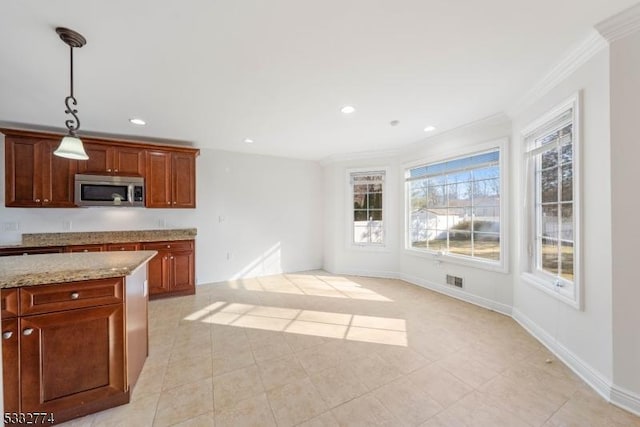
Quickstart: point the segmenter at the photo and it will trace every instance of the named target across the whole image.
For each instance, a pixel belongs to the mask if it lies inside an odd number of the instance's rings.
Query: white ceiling
[[[594,24],[634,4],[637,0],[254,0],[109,0],[36,0],[2,1],[0,7],[0,121],[61,128],[64,122],[64,98],[68,92],[68,48],[58,37],[53,28],[64,25],[85,35],[88,45],[75,51],[75,89],[83,131],[174,139],[192,142],[195,146],[317,160],[330,155],[376,150],[390,150],[425,138],[424,126],[433,124],[439,132],[507,110],[569,51],[592,33]],[[142,128],[129,124],[129,117],[142,116],[149,124]],[[348,103],[358,109],[352,116],[343,116],[339,109]],[[250,145],[242,142],[247,137],[256,141]],[[389,126],[391,120],[399,120],[399,126]]]

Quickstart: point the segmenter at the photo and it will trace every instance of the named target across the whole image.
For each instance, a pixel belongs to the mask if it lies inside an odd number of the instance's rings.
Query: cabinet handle
[[[7,331],[2,334],[4,340],[9,339],[13,336],[13,332],[11,331]]]
[[[88,249],[84,249],[83,252],[88,252],[89,250]]]
[[[171,203],[172,202],[168,201],[167,204],[170,205]]]
[[[126,249],[123,247],[121,247],[120,250],[123,251]]]
[[[73,292],[70,294],[70,298],[73,300],[77,300],[79,297],[79,293],[77,292]]]
[[[36,199],[35,202],[40,203],[40,199]]]
[[[177,203],[174,201],[173,204],[174,205]]]
[[[174,259],[174,256],[171,256],[170,259]]]
[[[32,328],[27,328],[23,330],[23,334],[24,336],[28,336],[32,334],[34,331],[34,329]]]
[[[114,169],[114,172],[118,172],[118,169]]]
[[[171,245],[168,245],[165,247],[170,248],[171,248]]]
[[[50,201],[48,199],[44,199],[43,201],[44,203],[48,203]]]
[[[111,169],[109,168],[108,167],[107,172],[111,172]]]

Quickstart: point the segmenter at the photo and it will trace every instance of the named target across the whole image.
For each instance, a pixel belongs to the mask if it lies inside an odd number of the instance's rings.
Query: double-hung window
[[[350,172],[349,176],[350,182],[352,206],[351,213],[352,211],[352,243],[356,245],[377,245],[382,246],[384,242],[383,198],[385,171],[368,171],[364,172]]]
[[[411,250],[434,253],[460,260],[477,261],[485,264],[501,265],[501,188],[500,149],[494,148],[487,151],[481,152],[440,162],[430,163],[407,169],[405,175],[408,204],[407,233],[406,247]]]
[[[580,295],[577,278],[578,264],[578,211],[579,207],[577,186],[578,158],[578,126],[577,119],[578,97],[575,96],[540,119],[523,131],[525,147],[525,238],[525,266],[524,277],[527,281],[536,285],[574,306],[579,307]]]

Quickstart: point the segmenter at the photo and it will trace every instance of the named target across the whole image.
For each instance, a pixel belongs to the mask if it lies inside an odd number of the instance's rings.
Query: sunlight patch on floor
[[[189,314],[184,319],[190,321],[196,321],[205,323],[306,335],[399,346],[407,347],[407,332],[405,319],[310,310],[277,307],[271,306],[216,301],[206,307]]]

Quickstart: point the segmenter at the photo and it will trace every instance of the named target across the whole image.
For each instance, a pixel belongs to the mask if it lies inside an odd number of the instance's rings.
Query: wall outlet
[[[226,257],[227,260],[230,260],[231,258],[231,253],[229,252],[227,252]]]
[[[66,231],[70,231],[72,228],[72,221],[63,221],[62,225],[62,229]]]
[[[20,223],[18,222],[4,222],[3,224],[3,228],[2,228],[4,232],[16,232],[20,231]]]

